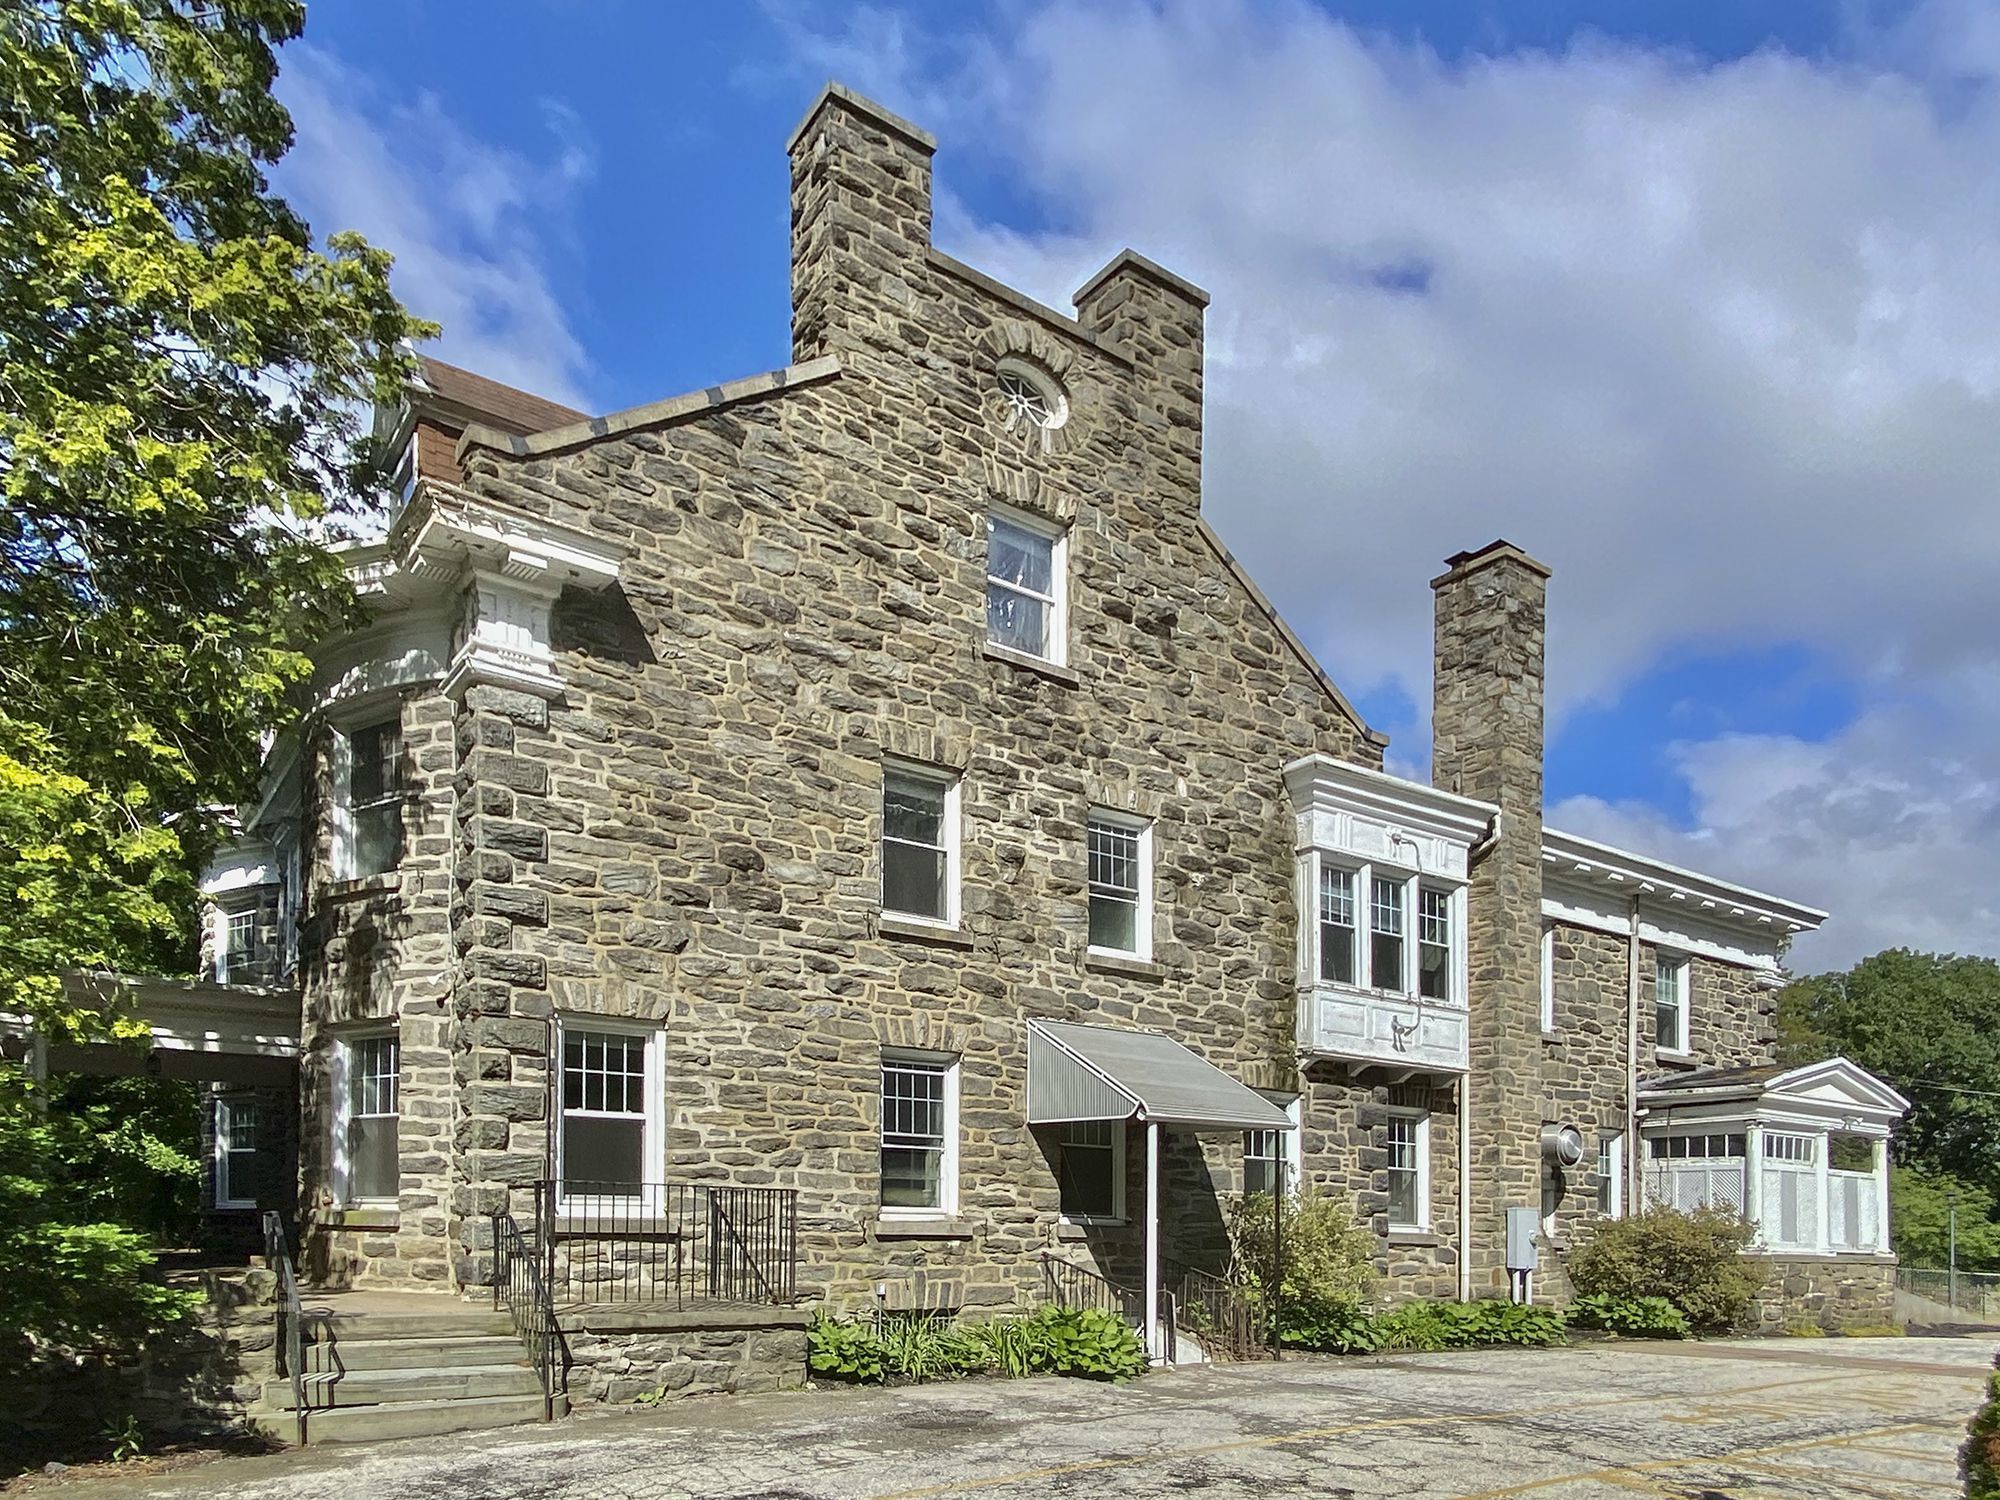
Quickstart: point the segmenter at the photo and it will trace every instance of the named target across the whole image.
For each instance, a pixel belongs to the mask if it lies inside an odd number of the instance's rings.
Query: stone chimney
[[[1544,1118],[1539,995],[1546,567],[1504,540],[1454,557],[1433,584],[1435,606],[1432,782],[1441,789],[1498,804],[1502,812],[1498,841],[1472,869],[1469,893],[1469,1089],[1472,1239],[1469,1247],[1475,1296],[1505,1287],[1506,1208],[1540,1206],[1540,1131]]]
[[[915,268],[931,247],[933,136],[839,84],[828,83],[787,144],[791,167],[791,260],[794,361],[826,354],[864,354],[871,343],[893,337],[893,321],[907,314]]]
[[[1128,248],[1120,252],[1076,293],[1073,299],[1079,325],[1131,360],[1142,404],[1140,427],[1155,494],[1182,495],[1197,503],[1200,495],[1204,364],[1204,318],[1210,296],[1198,286]]]

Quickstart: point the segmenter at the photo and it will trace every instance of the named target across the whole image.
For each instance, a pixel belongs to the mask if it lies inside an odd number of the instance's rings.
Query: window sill
[[[1412,1227],[1392,1227],[1387,1230],[1386,1241],[1390,1246],[1412,1248],[1436,1247],[1443,1244],[1443,1238],[1434,1231]]]
[[[970,933],[957,926],[948,926],[883,913],[878,916],[877,929],[880,936],[912,940],[945,946],[969,949],[973,946],[973,939]]]
[[[1654,1052],[1655,1063],[1676,1068],[1691,1069],[1697,1065],[1696,1059],[1691,1052],[1679,1049],[1660,1048],[1656,1046]]]
[[[876,1240],[970,1240],[974,1234],[971,1224],[963,1218],[952,1215],[894,1217],[878,1215],[870,1228]]]
[[[1559,1045],[1563,1040],[1562,1035],[1559,1031],[1550,1029],[1543,1029],[1541,1033],[1541,1041],[1547,1045]]]
[[[1049,660],[987,641],[982,647],[982,655],[987,659],[1032,672],[1068,687],[1081,687],[1080,675],[1069,668]]]
[[[399,1227],[400,1217],[399,1209],[392,1205],[370,1206],[366,1204],[334,1208],[328,1212],[325,1221],[329,1227],[352,1229],[395,1229]]]
[[[322,899],[333,902],[356,899],[379,893],[394,893],[400,890],[401,870],[393,870],[370,876],[330,881],[321,886]]]
[[[1129,1221],[1122,1217],[1085,1217],[1071,1218],[1059,1218],[1056,1228],[1058,1241],[1077,1241],[1085,1239],[1092,1232],[1124,1229]]]
[[[1157,979],[1165,977],[1166,969],[1157,962],[1135,956],[1091,949],[1086,949],[1084,957],[1084,968],[1138,978]]]

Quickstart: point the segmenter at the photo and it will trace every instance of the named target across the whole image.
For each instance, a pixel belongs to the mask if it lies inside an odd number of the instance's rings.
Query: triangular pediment
[[[1796,1068],[1771,1080],[1764,1092],[1765,1102],[1801,1104],[1820,1111],[1861,1113],[1898,1119],[1910,1109],[1909,1101],[1884,1082],[1846,1058],[1838,1057]]]

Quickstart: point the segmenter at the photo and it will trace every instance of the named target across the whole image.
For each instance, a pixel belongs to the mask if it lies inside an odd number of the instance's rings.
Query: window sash
[[[1443,1000],[1450,999],[1452,984],[1451,896],[1449,892],[1421,887],[1419,896],[1419,993],[1425,998]]]
[[[1621,1216],[1624,1188],[1624,1136],[1622,1132],[1609,1132],[1600,1137],[1597,1194],[1597,1213],[1609,1217]]]
[[[365,878],[395,870],[401,861],[404,829],[403,814],[406,791],[402,774],[403,738],[399,719],[357,728],[346,735],[348,761],[345,794],[350,843],[348,875],[352,878]]]
[[[1734,1132],[1712,1132],[1708,1133],[1648,1137],[1647,1154],[1653,1160],[1712,1159],[1733,1159],[1746,1157],[1746,1134]]]
[[[955,1154],[954,1060],[884,1056],[880,1068],[879,1204],[886,1211],[950,1212],[953,1208],[952,1166]]]
[[[657,1100],[653,1075],[655,1034],[565,1024],[561,1030],[561,1063],[558,1156],[563,1197],[633,1196],[651,1180]]]
[[[883,775],[881,901],[884,912],[938,922],[952,921],[952,866],[955,835],[951,805],[955,784],[952,780],[888,766]]]
[[[1370,917],[1370,983],[1376,989],[1398,993],[1405,993],[1406,983],[1403,972],[1404,940],[1404,885],[1402,881],[1376,876],[1371,881]]]
[[[1417,1116],[1393,1116],[1387,1121],[1388,1217],[1391,1227],[1422,1228],[1425,1212],[1425,1122]]]
[[[1325,982],[1352,984],[1356,982],[1355,874],[1351,871],[1322,865],[1319,872],[1319,978]]]
[[[220,1095],[215,1097],[215,1199],[217,1206],[237,1206],[256,1203],[262,1173],[258,1153],[262,1135],[260,1113],[253,1099]]]
[[[344,1196],[349,1202],[395,1201],[400,1189],[399,1133],[400,1119],[400,1038],[389,1035],[355,1038],[345,1043],[346,1091],[343,1127],[345,1164]]]
[[[1059,1211],[1066,1220],[1109,1222],[1122,1218],[1122,1122],[1109,1121],[1082,1121],[1064,1125],[1058,1139]]]
[[[1088,946],[1103,951],[1143,956],[1149,947],[1146,916],[1150,863],[1148,827],[1093,814],[1086,823],[1089,924]]]
[[[1271,1129],[1247,1131],[1244,1136],[1243,1190],[1245,1194],[1269,1194],[1275,1192],[1281,1168],[1284,1163],[1283,1138],[1285,1132]]]
[[[1544,1032],[1554,1032],[1556,1027],[1555,985],[1554,978],[1555,954],[1555,930],[1551,925],[1542,929],[1540,943],[1540,992],[1541,1026]]]
[[[1057,660],[1061,611],[1059,590],[1063,563],[1061,536],[1048,534],[1003,515],[989,513],[987,560],[987,629],[989,642],[1049,660]]]
[[[1685,960],[1662,960],[1656,962],[1655,989],[1655,1046],[1675,1051],[1685,1051],[1688,1045],[1686,990],[1687,966]]]

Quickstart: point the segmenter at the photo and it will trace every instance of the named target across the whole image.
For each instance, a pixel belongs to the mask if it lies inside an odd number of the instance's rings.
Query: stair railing
[[[1162,1278],[1172,1296],[1177,1326],[1194,1335],[1210,1352],[1232,1360],[1252,1360],[1270,1357],[1267,1322],[1263,1311],[1241,1287],[1216,1274],[1163,1257]]]
[[[278,1373],[289,1378],[299,1447],[307,1444],[307,1412],[304,1391],[304,1319],[295,1266],[281,1215],[268,1209],[262,1216],[266,1263],[276,1277],[274,1353],[279,1366]]]
[[[1045,1298],[1055,1306],[1106,1311],[1124,1318],[1143,1334],[1145,1317],[1143,1293],[1117,1284],[1092,1268],[1070,1260],[1052,1251],[1043,1250],[1042,1257]]]
[[[543,1275],[540,1253],[512,1215],[504,1212],[492,1214],[492,1238],[494,1258],[493,1291],[495,1311],[507,1311],[515,1333],[530,1356],[542,1391],[545,1421],[554,1419],[556,1398],[565,1388],[559,1328],[547,1279]]]

